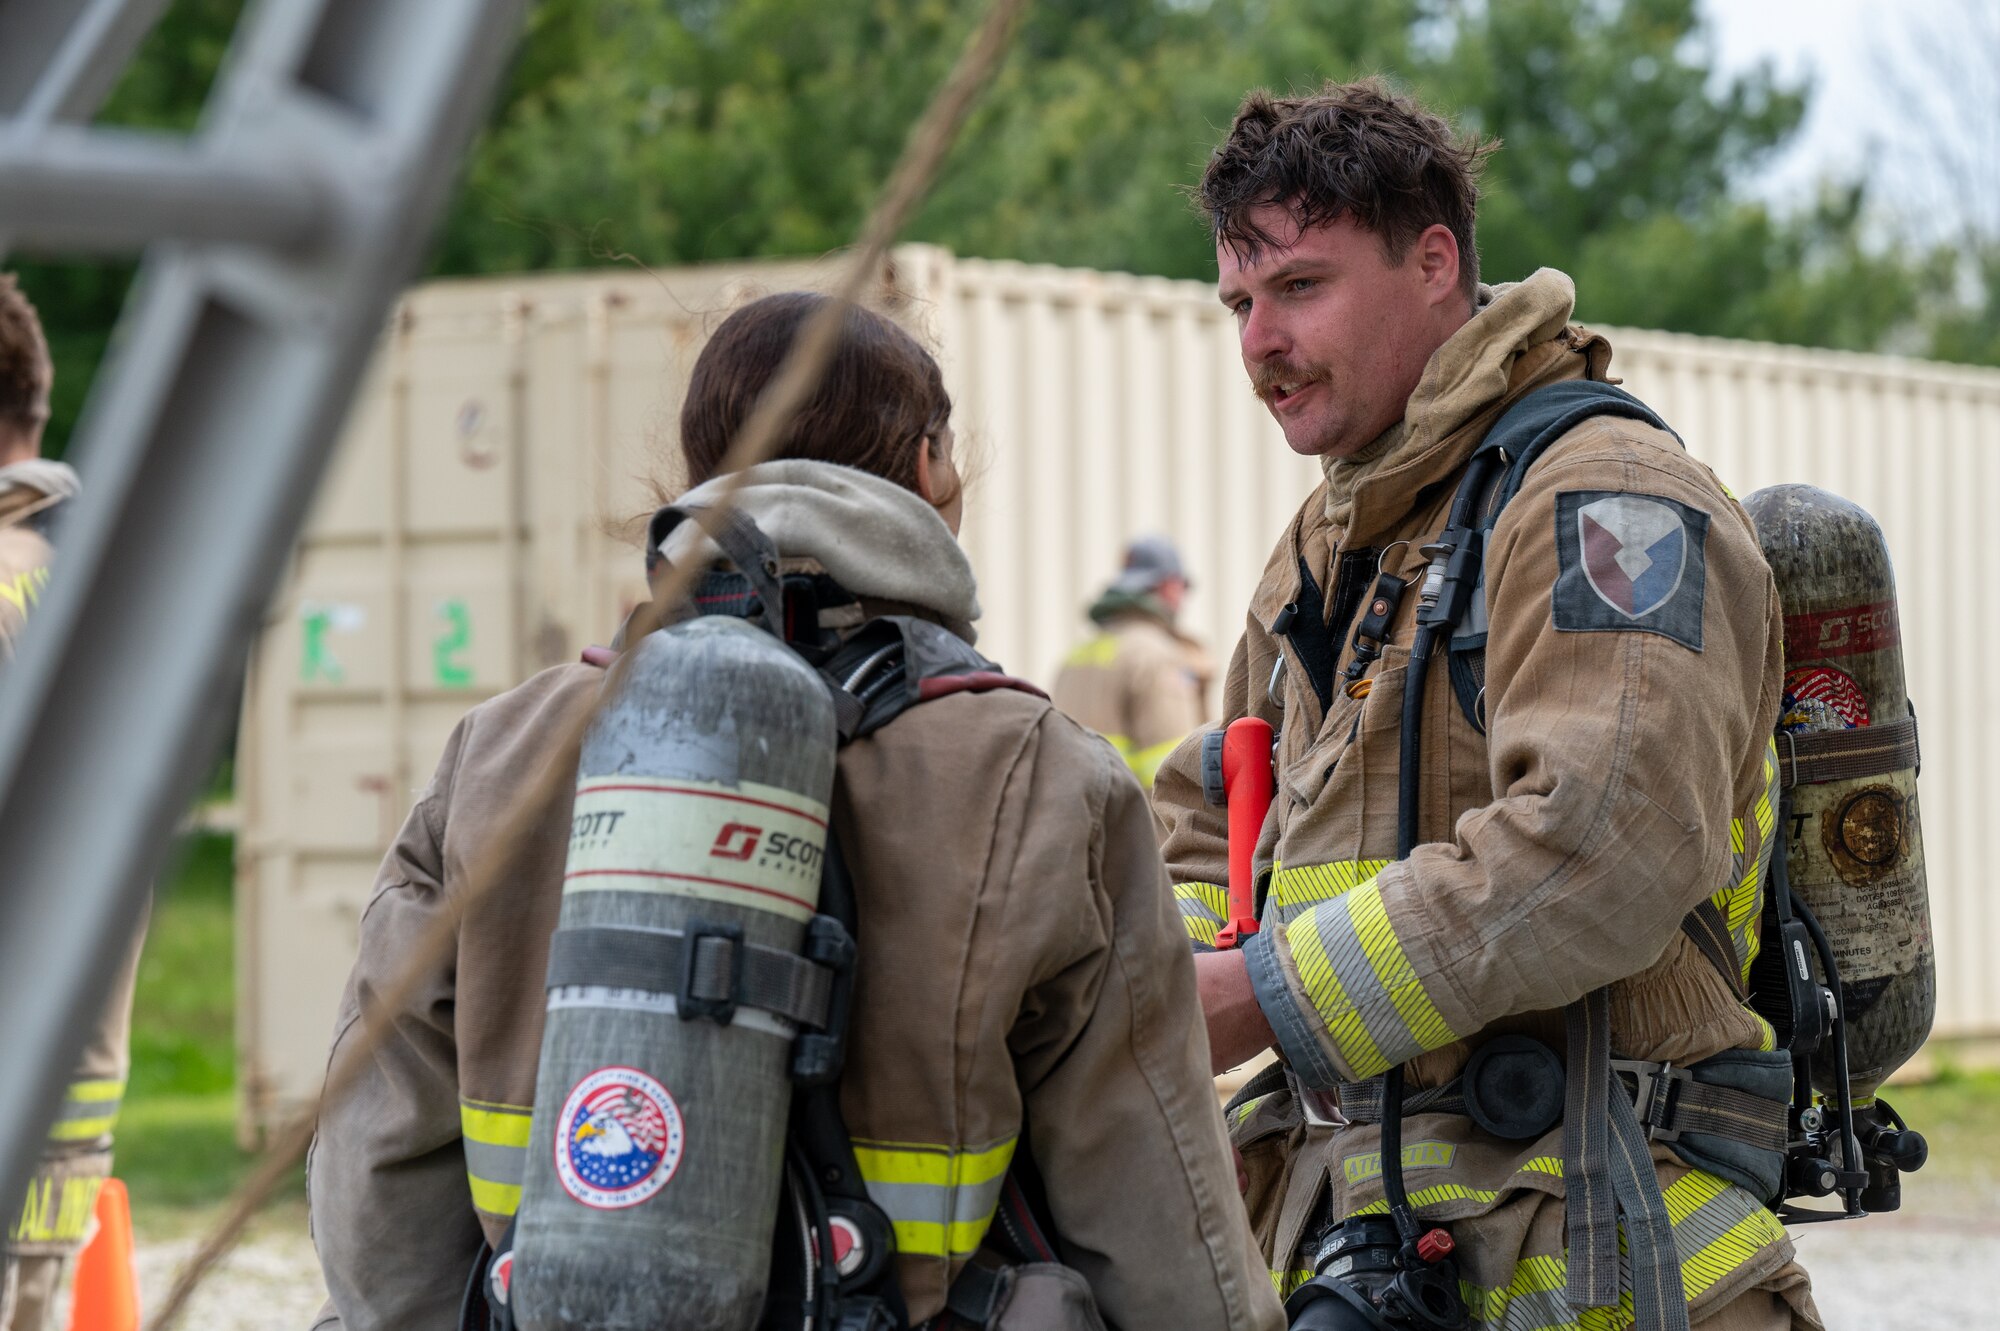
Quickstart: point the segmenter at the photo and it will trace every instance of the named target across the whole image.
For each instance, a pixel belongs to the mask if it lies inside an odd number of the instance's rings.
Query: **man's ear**
[[[1460,265],[1457,239],[1446,225],[1439,223],[1430,226],[1416,239],[1415,248],[1420,278],[1433,303],[1456,295],[1459,289]]]

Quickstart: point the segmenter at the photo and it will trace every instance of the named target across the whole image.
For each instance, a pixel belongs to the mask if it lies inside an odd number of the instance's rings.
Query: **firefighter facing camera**
[[[645,567],[658,595],[672,569],[699,570],[689,602],[641,605],[613,642],[473,709],[383,865],[337,1030],[335,1060],[431,918],[469,889],[467,865],[495,838],[512,837],[504,881],[465,913],[455,951],[390,1020],[392,1035],[348,1094],[323,1109],[309,1179],[314,1232],[331,1297],[320,1330],[895,1331],[911,1327],[1075,1328],[1188,1326],[1277,1331],[1284,1317],[1245,1232],[1188,958],[1170,903],[1144,793],[1116,754],[973,649],[977,588],[955,535],[961,510],[946,391],[935,360],[886,318],[851,312],[827,376],[711,535],[695,519],[723,490],[715,468],[820,297],[792,293],[752,302],[723,321],[697,360],[680,421],[686,492],[650,522]],[[500,827],[526,774],[557,761],[575,772],[546,806]],[[589,715],[580,755],[557,753],[558,736]]]
[[[1484,146],[1374,80],[1295,97],[1249,96],[1199,186],[1246,371],[1294,451],[1318,458],[1325,478],[1278,538],[1226,677],[1223,726],[1182,745],[1159,772],[1154,801],[1199,977],[1217,1071],[1274,1047],[1278,1064],[1246,1085],[1229,1109],[1254,1229],[1296,1327],[1397,1328],[1636,1326],[1643,1331],[1782,1331],[1822,1326],[1783,1224],[1893,1205],[1897,1173],[1922,1162],[1923,1145],[1874,1091],[1928,1032],[1933,991],[1914,789],[1915,726],[1904,699],[1887,557],[1867,515],[1806,486],[1759,493],[1747,513],[1654,411],[1613,385],[1608,340],[1574,323],[1571,280],[1547,268],[1509,286],[1480,283],[1473,222]],[[1797,1199],[1838,1193],[1839,1210],[1812,1212]]]

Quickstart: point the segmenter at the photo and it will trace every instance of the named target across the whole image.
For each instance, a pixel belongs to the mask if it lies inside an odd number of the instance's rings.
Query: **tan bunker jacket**
[[[1225,680],[1224,721],[1257,714],[1278,729],[1277,790],[1257,859],[1270,876],[1260,931],[1245,947],[1251,979],[1290,1073],[1288,1086],[1236,1110],[1231,1130],[1249,1165],[1253,1222],[1281,1290],[1306,1278],[1298,1248],[1313,1219],[1384,1209],[1377,1127],[1306,1122],[1301,1099],[1408,1064],[1411,1092],[1446,1084],[1489,1035],[1519,1031],[1564,1049],[1562,1008],[1607,985],[1614,1054],[1683,1065],[1727,1050],[1769,1048],[1772,1034],[1679,927],[1692,908],[1712,898],[1747,969],[1774,822],[1771,738],[1781,669],[1777,594],[1748,519],[1710,472],[1665,433],[1634,420],[1596,416],[1556,440],[1499,517],[1486,553],[1485,734],[1464,715],[1440,658],[1425,686],[1418,849],[1396,864],[1398,732],[1426,544],[1435,538],[1471,453],[1504,408],[1539,385],[1606,374],[1609,344],[1569,322],[1574,294],[1567,277],[1545,269],[1521,285],[1482,292],[1482,309],[1432,357],[1400,425],[1353,460],[1336,462],[1274,549]],[[1462,1283],[1478,1327],[1598,1326],[1564,1301],[1563,1129],[1520,1143],[1488,1136],[1461,1114],[1414,1114],[1404,1125],[1406,1186],[1422,1214],[1455,1223]],[[1694,1320],[1742,1295],[1790,1321],[1766,1286],[1802,1286],[1782,1227],[1751,1194],[1654,1146]],[[1162,768],[1154,795],[1185,924],[1197,948],[1209,948],[1226,913],[1226,817],[1202,800],[1199,736]],[[1302,567],[1323,592],[1338,669],[1325,706],[1296,651],[1269,628],[1305,589]],[[1349,689],[1351,621],[1381,568],[1411,581],[1379,660]]]
[[[986,1235],[1010,1160],[1032,1151],[1066,1263],[1086,1279],[1104,1316],[1118,1326],[1273,1330],[1283,1321],[1251,1244],[1207,1064],[1192,970],[1143,793],[1111,749],[1031,694],[999,690],[927,701],[840,753],[833,821],[855,880],[863,945],[841,1103],[865,1176],[896,1227],[901,1284],[913,1320],[939,1313],[950,1281]],[[499,1239],[520,1198],[544,1009],[543,972],[561,895],[572,792],[566,780],[549,806],[525,815],[526,837],[503,882],[461,921],[456,949],[390,1019],[395,1031],[352,1091],[323,1110],[309,1176],[315,1234],[332,1301],[319,1326],[420,1331],[450,1327],[480,1238]],[[596,702],[603,672],[581,664],[548,670],[464,719],[382,868],[336,1032],[335,1060],[431,922],[465,892],[468,865],[495,836],[511,795],[551,764],[577,763],[555,740]],[[742,504],[784,554],[835,576],[873,612],[913,613],[960,629],[977,614],[966,561],[935,513],[888,483],[828,464],[779,463],[756,469]],[[870,542],[871,532],[899,521],[908,540]],[[915,587],[894,606],[869,596]]]
[[[6,1216],[3,1287],[12,1286],[12,1293],[0,1292],[0,1331],[37,1331],[53,1327],[61,1266],[85,1241],[98,1194],[112,1166],[112,1139],[128,1080],[130,1015],[143,933],[143,926],[113,982],[101,1015],[79,1059],[20,1209]],[[78,491],[76,474],[63,463],[39,459],[0,468],[0,661],[11,655],[48,582],[55,551],[39,529],[39,520]]]
[[[1205,721],[1204,691],[1207,679],[1199,649],[1156,615],[1136,606],[1105,616],[1101,630],[1070,653],[1051,691],[1052,700],[1064,713],[1110,740],[1143,785],[1151,786],[1159,767],[1181,740]]]

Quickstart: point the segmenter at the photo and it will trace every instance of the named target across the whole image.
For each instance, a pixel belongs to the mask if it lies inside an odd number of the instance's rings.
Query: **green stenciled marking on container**
[[[458,597],[440,602],[437,613],[446,626],[434,642],[434,671],[437,683],[443,687],[458,688],[469,687],[473,681],[473,669],[460,658],[469,648],[471,640],[471,616],[466,602]]]
[[[344,682],[345,670],[332,652],[326,637],[333,625],[333,616],[330,606],[308,605],[302,610],[303,644],[301,664],[301,681],[308,683],[321,679],[334,683]]]

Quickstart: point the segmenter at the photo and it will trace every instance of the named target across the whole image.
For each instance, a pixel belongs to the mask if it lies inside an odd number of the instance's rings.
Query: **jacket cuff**
[[[1279,1050],[1303,1085],[1314,1090],[1333,1090],[1342,1078],[1322,1050],[1305,1010],[1295,1001],[1278,954],[1276,930],[1264,930],[1251,936],[1241,947],[1257,1001],[1277,1037]]]
[[[1200,882],[1174,884],[1173,894],[1182,924],[1193,951],[1199,953],[1214,952],[1216,935],[1226,922],[1228,914],[1227,891],[1219,885]]]
[[[1447,1023],[1410,960],[1387,909],[1377,877],[1296,917],[1285,927],[1283,951],[1290,954],[1290,974],[1281,973],[1297,1007],[1309,1007],[1316,1018],[1312,1025],[1326,1034],[1329,1060],[1346,1071],[1350,1080],[1364,1080],[1460,1038]]]

